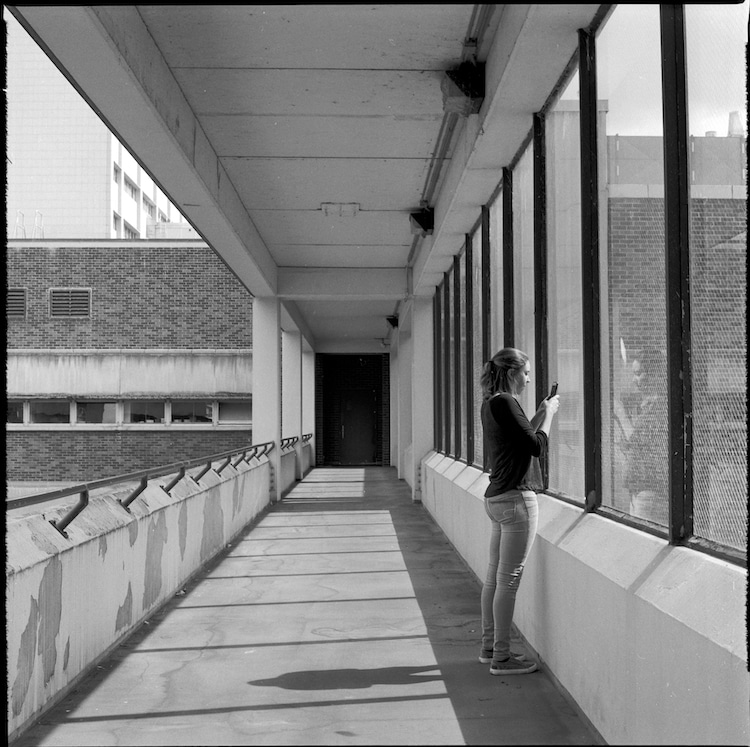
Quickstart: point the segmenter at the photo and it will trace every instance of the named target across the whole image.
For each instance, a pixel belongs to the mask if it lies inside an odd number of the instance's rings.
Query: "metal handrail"
[[[295,436],[294,437],[282,438],[280,444],[281,449],[284,450],[291,447],[299,441],[299,437]]]
[[[149,479],[166,475],[179,471],[178,475],[163,489],[168,493],[186,474],[186,470],[201,464],[206,464],[205,468],[195,480],[197,482],[211,469],[213,462],[226,457],[226,462],[217,470],[219,474],[231,461],[233,456],[240,454],[244,455],[235,463],[257,456],[263,456],[271,451],[275,445],[274,441],[257,444],[145,470],[115,476],[87,483],[82,483],[53,491],[12,499],[6,501],[6,511],[47,502],[56,499],[78,494],[80,498],[78,503],[60,520],[50,520],[51,524],[67,538],[66,528],[88,504],[90,492],[95,489],[140,479],[140,486],[126,499],[117,501],[129,512],[129,506],[147,487]]]
[[[304,444],[308,443],[313,436],[315,434],[311,433],[308,433],[310,434],[304,434],[302,437],[302,441]]]

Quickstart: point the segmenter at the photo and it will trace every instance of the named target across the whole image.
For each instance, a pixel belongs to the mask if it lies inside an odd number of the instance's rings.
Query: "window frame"
[[[666,257],[665,288],[668,301],[666,313],[669,431],[669,525],[665,528],[602,504],[602,386],[599,367],[602,353],[600,295],[600,225],[597,100],[596,34],[615,6],[605,6],[590,27],[578,31],[578,48],[544,106],[532,116],[532,127],[514,160],[504,168],[493,198],[502,200],[502,237],[490,237],[488,205],[482,205],[479,220],[482,225],[482,282],[481,295],[483,360],[491,356],[489,322],[493,313],[491,292],[492,262],[502,263],[503,301],[503,345],[514,346],[515,333],[513,271],[513,180],[516,163],[531,138],[534,151],[534,336],[537,401],[546,395],[549,384],[548,311],[547,289],[549,268],[546,184],[546,115],[561,85],[565,85],[573,68],[579,75],[581,220],[581,262],[583,330],[581,360],[583,382],[584,490],[581,500],[551,493],[556,498],[645,532],[667,539],[670,545],[682,545],[747,568],[746,553],[693,535],[692,429],[692,375],[690,355],[690,286],[690,228],[689,137],[687,123],[684,6],[664,5],[659,8],[662,73],[662,120],[664,136],[664,221]],[[457,402],[451,403],[450,393],[461,384],[450,379],[450,325],[460,329],[450,310],[451,283],[449,270],[436,290],[434,302],[435,339],[435,427],[437,448],[448,455],[460,413]],[[456,360],[456,374],[466,377],[467,411],[472,409],[473,309],[479,289],[475,288],[467,266],[466,313],[467,325],[467,361]],[[469,427],[466,460],[473,462],[473,430]],[[465,252],[473,253],[472,234],[465,235]],[[458,252],[452,269],[456,273]]]

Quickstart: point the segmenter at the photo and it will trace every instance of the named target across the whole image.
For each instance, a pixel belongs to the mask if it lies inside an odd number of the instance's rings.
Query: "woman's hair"
[[[511,379],[519,370],[523,369],[529,359],[525,353],[515,348],[507,347],[497,352],[484,366],[480,379],[480,384],[484,399],[488,399],[498,392],[512,393],[511,388]]]

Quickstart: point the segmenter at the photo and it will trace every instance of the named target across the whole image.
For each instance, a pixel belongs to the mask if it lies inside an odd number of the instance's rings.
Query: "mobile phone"
[[[548,395],[547,399],[550,399],[556,395],[558,386],[558,382],[554,381],[552,385],[549,396]]]

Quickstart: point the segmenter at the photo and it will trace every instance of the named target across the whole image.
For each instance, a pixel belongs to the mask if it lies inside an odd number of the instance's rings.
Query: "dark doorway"
[[[389,383],[388,370],[389,360],[387,355],[348,355],[320,354],[316,357],[316,431],[323,436],[317,440],[316,464],[321,466],[388,465],[388,391]]]

